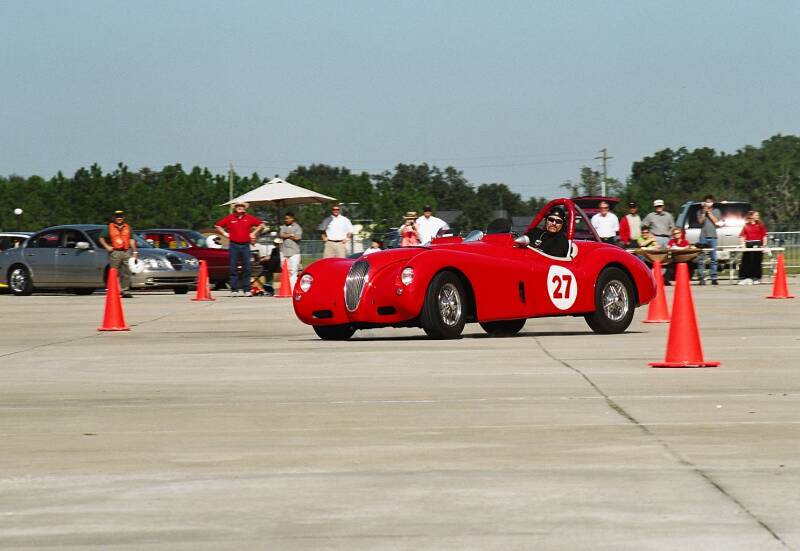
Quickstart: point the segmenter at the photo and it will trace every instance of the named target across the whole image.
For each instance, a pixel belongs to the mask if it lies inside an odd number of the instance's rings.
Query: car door
[[[98,286],[102,283],[102,267],[98,267],[97,256],[97,251],[90,240],[82,231],[75,229],[68,229],[63,231],[62,241],[57,251],[57,280],[67,286],[85,287]],[[78,248],[78,243],[88,243],[89,248]]]
[[[56,274],[57,270],[57,266],[56,253],[62,237],[62,230],[47,230],[37,234],[29,240],[27,245],[23,251],[23,261],[30,267],[34,284],[39,287],[56,284],[57,280]]]

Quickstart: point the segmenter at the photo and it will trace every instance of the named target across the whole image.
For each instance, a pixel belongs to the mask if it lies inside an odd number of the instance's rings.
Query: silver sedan
[[[34,290],[52,288],[67,289],[80,294],[90,294],[96,289],[105,287],[108,270],[108,254],[99,244],[99,236],[105,227],[101,225],[64,225],[44,229],[31,236],[23,245],[0,253],[0,284],[6,286],[14,295],[30,295]],[[143,272],[131,276],[131,289],[143,289],[158,288],[173,289],[176,294],[186,293],[197,283],[198,261],[194,257],[180,252],[157,249],[137,236],[139,256],[145,267]]]

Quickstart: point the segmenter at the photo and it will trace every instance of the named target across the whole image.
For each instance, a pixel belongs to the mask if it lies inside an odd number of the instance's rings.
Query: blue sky
[[[283,175],[298,165],[322,162],[377,173],[402,162],[457,166],[474,183],[503,182],[524,196],[558,196],[561,181],[578,178],[581,166],[600,167],[594,158],[604,146],[612,157],[608,175],[625,179],[633,162],[664,147],[709,147],[729,152],[777,134],[800,134],[800,65],[796,35],[800,24],[800,3],[793,1],[580,1],[568,2],[508,1],[480,2],[435,0],[379,1],[18,1],[0,0],[0,100],[0,174],[51,175],[61,168],[66,174],[96,161],[110,171],[120,160],[135,169],[179,162],[223,172],[231,161],[239,172]]]

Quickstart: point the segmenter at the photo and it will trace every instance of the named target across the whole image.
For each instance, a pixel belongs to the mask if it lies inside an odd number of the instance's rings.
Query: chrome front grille
[[[369,270],[369,262],[360,260],[352,265],[346,278],[345,289],[345,304],[348,311],[353,312],[358,308]]]

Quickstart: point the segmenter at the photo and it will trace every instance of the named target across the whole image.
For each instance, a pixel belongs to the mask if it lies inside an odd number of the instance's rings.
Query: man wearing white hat
[[[661,248],[666,248],[671,235],[671,231],[675,226],[674,218],[669,212],[665,211],[663,199],[657,199],[653,202],[654,212],[650,212],[642,221],[642,226],[649,226],[651,233],[659,244]]]

